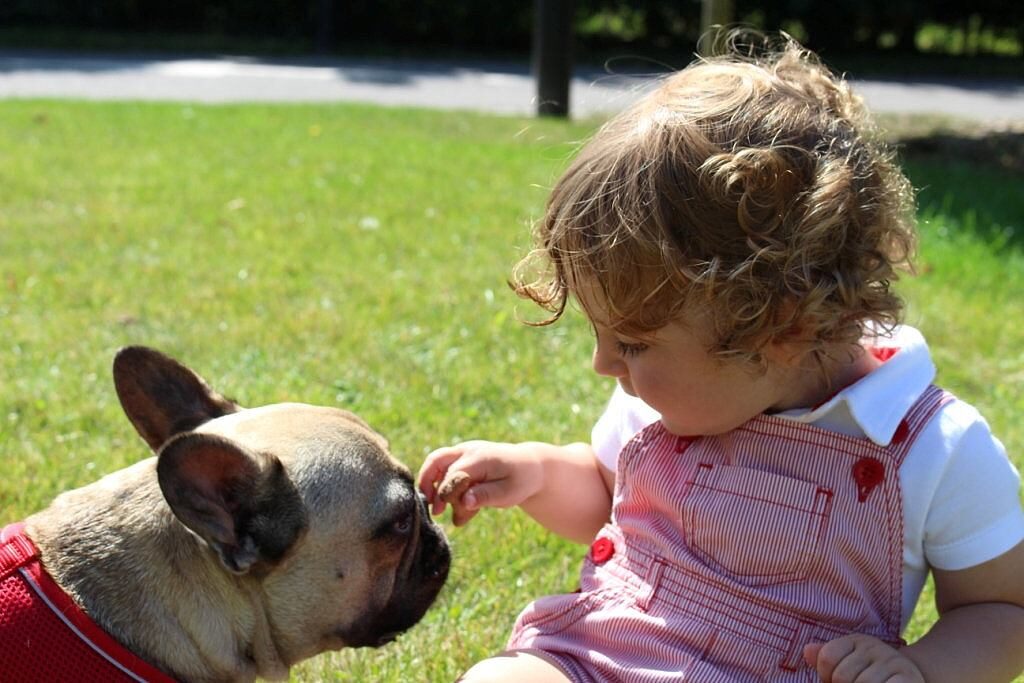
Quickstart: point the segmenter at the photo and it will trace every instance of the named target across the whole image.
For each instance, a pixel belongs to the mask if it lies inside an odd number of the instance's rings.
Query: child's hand
[[[924,678],[916,664],[898,650],[876,638],[860,634],[852,634],[824,643],[815,643],[805,646],[803,656],[808,665],[816,670],[823,683],[924,683]]]
[[[482,441],[470,441],[453,446],[437,449],[428,455],[418,475],[419,486],[430,504],[434,515],[440,514],[450,502],[453,507],[453,521],[456,526],[464,525],[483,507],[510,507],[518,505],[538,492],[543,484],[543,468],[526,444],[513,444]]]

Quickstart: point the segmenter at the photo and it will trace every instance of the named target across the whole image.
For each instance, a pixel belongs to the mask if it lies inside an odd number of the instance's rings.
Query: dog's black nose
[[[451,562],[451,552],[446,538],[442,529],[435,523],[430,514],[429,505],[425,496],[422,492],[416,491],[420,504],[423,535],[420,550],[420,561],[424,577],[429,581],[438,585],[443,584],[447,577]]]

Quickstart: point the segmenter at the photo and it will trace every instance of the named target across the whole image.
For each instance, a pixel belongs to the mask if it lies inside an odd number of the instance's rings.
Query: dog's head
[[[121,349],[114,362],[115,386],[125,412],[141,436],[158,455],[157,474],[161,490],[176,518],[206,543],[223,570],[260,585],[278,648],[289,664],[327,649],[383,645],[417,622],[437,596],[447,576],[451,554],[441,529],[432,521],[423,498],[415,489],[410,471],[389,454],[387,441],[354,414],[340,409],[291,403],[244,409],[212,390],[199,376],[167,356],[142,346]]]

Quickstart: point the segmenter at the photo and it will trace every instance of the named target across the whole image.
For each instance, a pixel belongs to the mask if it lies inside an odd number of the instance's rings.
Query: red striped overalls
[[[872,635],[894,645],[900,645],[903,556],[903,518],[898,469],[920,430],[951,396],[931,386],[911,408],[888,446],[765,414],[726,434],[692,440],[671,435],[656,421],[626,444],[619,458],[611,522],[599,533],[582,568],[580,592],[542,598],[529,605],[517,619],[508,648],[543,650],[576,681],[737,683],[751,681],[815,681],[817,676],[802,662],[802,646],[854,632]]]

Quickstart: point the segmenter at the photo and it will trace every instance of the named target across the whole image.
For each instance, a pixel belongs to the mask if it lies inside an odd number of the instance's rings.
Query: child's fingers
[[[477,509],[470,509],[463,505],[459,504],[452,504],[453,511],[452,522],[457,527],[463,526],[467,523],[476,515],[479,510]]]
[[[446,502],[442,499],[438,497],[433,500],[429,501],[432,516],[437,516],[443,513],[446,506]]]
[[[825,643],[816,643],[805,646],[804,655],[813,654],[813,660],[808,662],[810,666],[816,670],[823,683],[831,683],[836,667],[854,651],[854,642],[850,637],[845,636]]]
[[[444,511],[446,504],[453,505],[453,520],[457,526],[463,524],[475,515],[478,509],[486,505],[507,507],[519,501],[504,502],[511,497],[506,491],[509,487],[509,466],[502,457],[501,449],[487,441],[471,441],[452,446],[438,449],[429,454],[422,465],[418,478],[420,488],[431,505],[432,513],[436,515]],[[473,492],[467,496],[471,486]]]
[[[809,643],[803,647],[803,658],[808,667],[812,668],[816,668],[816,665],[819,653],[823,646],[823,643]]]
[[[502,479],[476,483],[468,488],[462,496],[461,501],[462,505],[469,509],[477,510],[483,507],[498,507],[503,508],[515,505],[520,501],[516,500],[507,479]]]
[[[486,497],[488,488],[494,484],[482,484],[472,485],[467,474],[458,471],[452,479],[460,479],[450,491],[443,491],[448,479],[441,487],[442,494],[448,493],[445,499],[452,504],[453,512],[453,523],[457,526],[462,526],[472,519],[483,506],[478,498],[478,493],[482,488]]]
[[[870,680],[867,672],[875,662],[869,657],[867,653],[863,653],[855,650],[843,658],[830,670],[828,681],[847,681]]]
[[[467,523],[477,512],[479,508],[475,498],[469,490],[473,483],[471,476],[466,472],[452,467],[448,472],[445,478],[437,488],[437,494],[440,501],[451,505],[453,511],[452,520],[455,526],[461,526]]]
[[[805,646],[803,652],[805,660],[818,674],[823,683],[848,682],[887,681],[893,683],[898,681],[919,682],[923,680],[915,665],[891,646],[873,637],[862,634],[849,634],[823,644],[816,643]]]
[[[444,447],[431,452],[424,461],[418,474],[417,479],[420,491],[425,495],[428,501],[432,503],[436,502],[436,485],[443,480],[451,464],[462,455],[462,449],[455,447]]]

